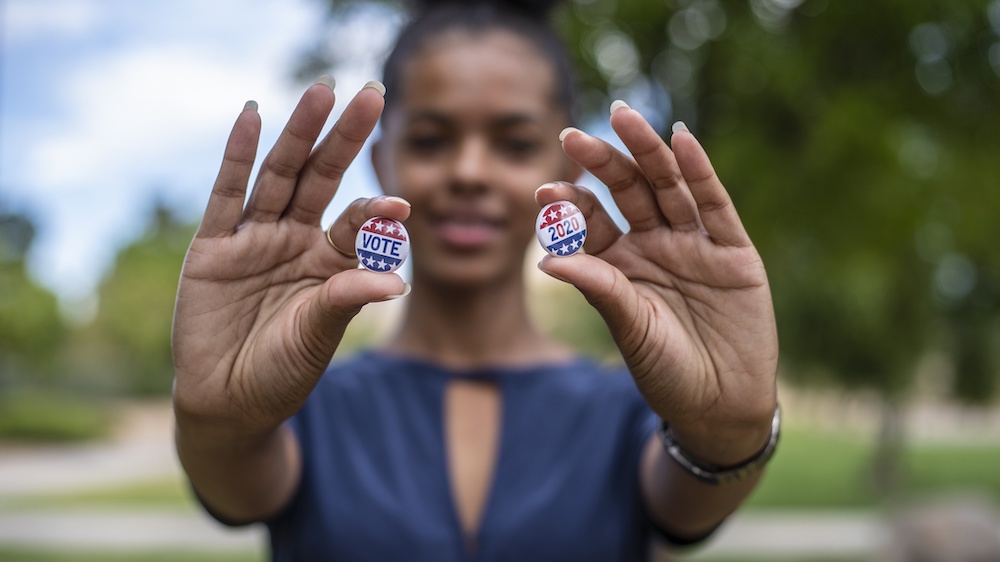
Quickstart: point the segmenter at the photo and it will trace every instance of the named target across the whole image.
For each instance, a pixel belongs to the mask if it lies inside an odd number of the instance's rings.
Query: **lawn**
[[[871,484],[871,461],[875,445],[855,435],[843,435],[825,432],[790,429],[783,434],[778,452],[768,468],[768,473],[748,503],[748,507],[803,509],[878,508],[876,495]],[[901,491],[902,497],[931,495],[958,491],[974,490],[1000,499],[1000,445],[914,445],[908,448],[902,460]]]
[[[766,476],[748,503],[748,508],[799,509],[876,508],[878,500],[871,487],[870,468],[874,445],[857,436],[791,428],[783,433],[778,451],[768,468]],[[910,447],[903,457],[902,491],[904,495],[922,495],[971,490],[988,494],[1000,500],[1000,445],[919,445]],[[2,507],[7,510],[25,508],[31,509],[105,507],[173,509],[191,509],[195,502],[185,482],[177,477],[100,490],[67,494],[28,496],[8,500]]]

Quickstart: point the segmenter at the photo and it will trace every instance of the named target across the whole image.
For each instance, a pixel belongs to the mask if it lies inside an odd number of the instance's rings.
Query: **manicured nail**
[[[690,132],[686,124],[682,121],[676,121],[672,126],[672,132],[675,133],[682,131]]]
[[[383,83],[373,80],[368,82],[364,86],[364,88],[370,88],[374,89],[380,93],[384,98],[386,91],[386,89]]]
[[[253,100],[248,100],[243,108],[243,112],[248,110],[256,112],[258,111],[258,104],[257,102]]]
[[[331,90],[335,90],[336,81],[332,76],[328,75],[322,75],[316,80],[315,84],[322,84],[328,86]]]
[[[622,100],[616,100],[611,103],[610,109],[610,113],[614,115],[615,111],[621,108],[629,108],[628,104]]]
[[[541,191],[545,189],[553,189],[560,185],[559,184],[558,182],[549,182],[542,185],[536,189],[535,194],[536,195]]]
[[[395,196],[383,196],[383,200],[387,201],[391,201],[401,203],[407,206],[407,207],[411,207],[410,203],[406,200],[402,198]]]
[[[563,129],[559,135],[559,139],[562,143],[568,135],[573,132],[583,132],[578,129],[574,127],[567,127]]]
[[[404,288],[402,293],[395,295],[390,295],[385,298],[386,301],[393,300],[403,297],[407,296],[411,291],[411,285],[408,283],[404,283]]]

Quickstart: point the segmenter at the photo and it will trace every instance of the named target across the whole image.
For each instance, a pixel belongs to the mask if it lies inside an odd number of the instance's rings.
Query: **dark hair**
[[[539,1],[525,0],[426,0],[412,3],[414,16],[401,31],[384,65],[383,82],[386,87],[386,110],[397,102],[402,80],[402,69],[406,61],[432,38],[451,30],[466,31],[475,36],[490,30],[509,31],[528,40],[552,64],[555,81],[555,102],[564,107],[568,119],[573,120],[575,109],[575,81],[570,60],[565,48],[549,21],[549,14],[558,0]]]

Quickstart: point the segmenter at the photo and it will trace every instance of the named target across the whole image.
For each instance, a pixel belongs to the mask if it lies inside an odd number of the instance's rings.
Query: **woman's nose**
[[[453,183],[457,188],[472,189],[481,189],[486,187],[489,170],[489,147],[487,141],[479,137],[471,137],[462,141],[456,154],[453,166]]]

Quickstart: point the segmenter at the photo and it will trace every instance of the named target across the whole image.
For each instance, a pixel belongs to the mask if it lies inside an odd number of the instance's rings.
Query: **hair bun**
[[[491,5],[499,9],[508,9],[520,12],[533,17],[546,19],[555,7],[561,0],[410,0],[411,9],[416,13],[426,12],[437,8],[449,6],[468,6]]]

